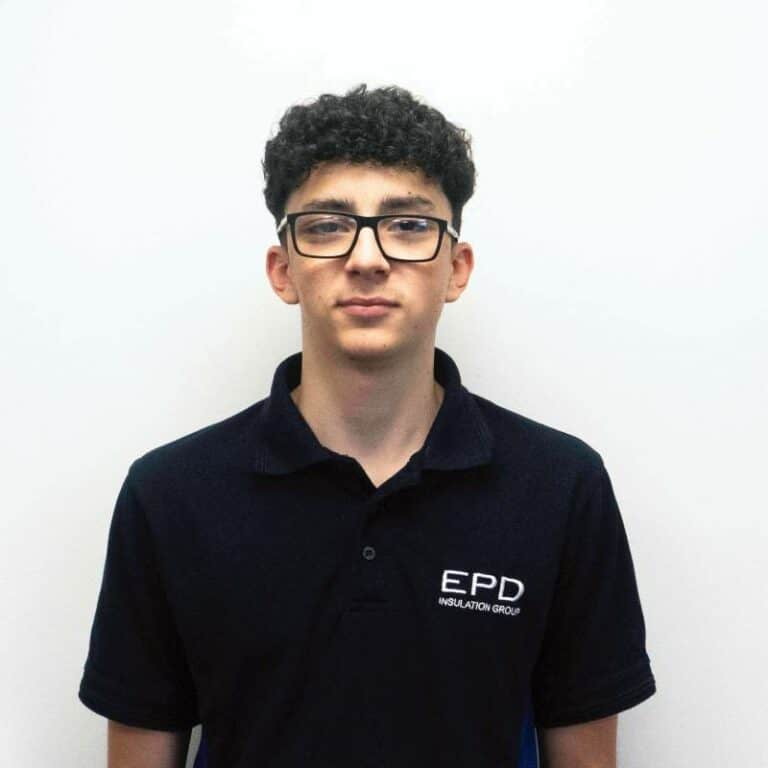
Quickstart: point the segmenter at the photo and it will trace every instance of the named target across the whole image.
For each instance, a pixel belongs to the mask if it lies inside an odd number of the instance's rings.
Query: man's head
[[[443,219],[460,232],[462,208],[474,191],[475,173],[469,137],[434,109],[416,101],[408,92],[395,86],[369,91],[362,85],[342,96],[324,94],[311,104],[291,107],[281,119],[279,133],[267,142],[263,166],[267,183],[264,190],[267,206],[278,223],[288,214],[304,210],[318,210],[317,200],[346,201],[344,207],[332,203],[330,210],[371,216],[383,213],[420,214]],[[387,357],[406,346],[431,345],[444,302],[456,300],[466,285],[473,263],[472,248],[445,231],[435,259],[411,263],[386,258],[379,248],[372,228],[361,228],[353,249],[346,257],[329,259],[313,258],[299,254],[289,226],[282,227],[279,245],[268,248],[267,273],[274,289],[286,303],[301,304],[304,342],[323,345],[330,354],[338,352],[357,358]],[[382,296],[397,303],[378,317],[364,317],[342,309],[339,303],[353,296]],[[387,207],[392,198],[414,199],[414,206]],[[416,196],[429,202],[416,204]]]

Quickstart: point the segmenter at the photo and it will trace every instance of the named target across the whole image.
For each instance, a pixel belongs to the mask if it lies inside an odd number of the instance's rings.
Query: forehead
[[[424,212],[431,210],[435,213],[446,214],[450,212],[450,204],[439,183],[427,178],[423,171],[364,163],[335,162],[320,163],[313,168],[305,182],[291,193],[286,202],[286,212],[308,207],[320,207],[309,203],[332,198],[349,201],[357,213],[374,212],[384,198],[401,197],[412,197]]]

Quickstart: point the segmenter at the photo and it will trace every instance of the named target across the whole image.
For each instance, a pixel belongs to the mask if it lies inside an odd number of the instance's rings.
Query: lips
[[[348,315],[363,318],[377,318],[389,315],[394,306],[389,304],[376,303],[367,305],[350,303],[339,307],[342,311]]]
[[[338,303],[342,306],[358,305],[361,306],[374,306],[378,305],[385,306],[396,306],[396,302],[386,299],[378,297],[369,298],[359,297],[343,300]]]

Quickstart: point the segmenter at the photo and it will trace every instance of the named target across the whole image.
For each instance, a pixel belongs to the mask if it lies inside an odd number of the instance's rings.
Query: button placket
[[[356,614],[361,611],[370,612],[379,611],[388,601],[387,594],[386,577],[382,569],[386,564],[382,561],[383,551],[380,547],[381,542],[377,541],[377,533],[380,523],[377,519],[379,513],[385,509],[385,505],[380,501],[373,502],[369,500],[365,505],[364,516],[359,532],[357,561],[360,565],[354,568],[355,580],[350,597],[352,609]]]

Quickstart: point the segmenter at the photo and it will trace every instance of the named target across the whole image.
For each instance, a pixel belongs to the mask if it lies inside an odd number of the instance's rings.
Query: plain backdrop
[[[299,306],[284,305],[265,278],[265,251],[277,239],[263,200],[262,149],[288,106],[357,85],[402,85],[471,133],[478,173],[476,193],[465,208],[462,237],[474,246],[476,267],[463,297],[445,307],[436,342],[455,358],[468,389],[587,441],[605,457],[629,535],[647,627],[647,646],[659,689],[654,697],[619,716],[621,768],[768,767],[766,587],[767,210],[766,7],[763,2],[669,0],[511,3],[391,2],[383,4],[297,2],[6,0],[0,4],[0,331],[2,337],[0,579],[4,628],[0,638],[0,763],[11,766],[76,768],[105,765],[106,723],[77,700],[116,493],[131,461],[148,450],[266,398],[276,364],[300,348]]]

